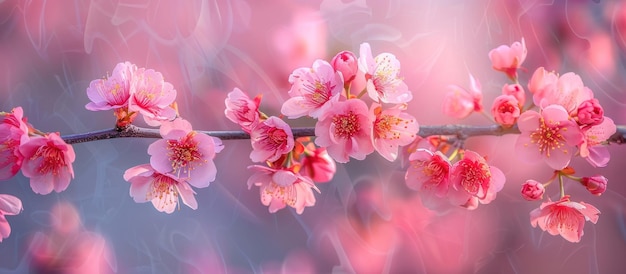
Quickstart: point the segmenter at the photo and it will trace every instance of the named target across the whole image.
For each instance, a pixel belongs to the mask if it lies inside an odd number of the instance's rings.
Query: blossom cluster
[[[85,106],[89,111],[113,110],[117,119],[116,127],[121,130],[129,126],[139,113],[148,125],[158,126],[162,139],[156,141],[149,146],[147,151],[150,156],[150,163],[129,168],[123,175],[124,179],[131,183],[130,194],[137,203],[150,201],[158,211],[172,213],[179,205],[179,198],[186,205],[193,209],[198,208],[192,187],[205,188],[215,179],[217,170],[213,161],[217,153],[224,149],[221,140],[193,130],[191,124],[179,116],[175,103],[176,91],[171,84],[165,81],[162,74],[151,69],[140,68],[128,62],[117,64],[111,75],[101,79],[93,80],[87,89],[87,95],[91,101]]]
[[[331,179],[335,171],[335,162],[346,163],[352,158],[359,160],[376,151],[387,160],[394,161],[398,156],[398,148],[409,144],[416,138],[419,127],[415,118],[406,112],[407,104],[412,98],[412,94],[400,76],[400,63],[392,53],[381,53],[374,57],[369,44],[365,43],[360,46],[359,58],[351,51],[341,51],[329,61],[319,59],[314,61],[312,66],[295,69],[289,77],[291,88],[287,94],[291,97],[281,106],[281,114],[291,120],[306,116],[316,120],[314,141],[298,139],[294,142],[291,127],[279,117],[273,116],[269,117],[259,111],[260,97],[251,98],[238,89],[234,89],[225,101],[225,115],[250,135],[253,150],[250,155],[251,161],[267,163],[268,167],[256,165],[249,167],[257,173],[251,177],[247,184],[261,187],[261,199],[272,213],[288,205],[295,208],[298,213],[302,213],[304,206],[312,206],[315,201],[312,190],[317,190],[313,182],[324,182]]]
[[[30,186],[33,192],[40,194],[48,194],[53,191],[60,192],[66,189],[74,175],[72,164],[75,159],[75,153],[72,147],[63,140],[57,132],[45,133],[34,128],[27,120],[21,107],[16,107],[9,113],[1,112],[2,120],[0,124],[0,180],[7,180],[16,175],[19,171],[30,180]],[[11,230],[4,216],[18,214],[22,209],[22,202],[16,197],[5,194],[0,194],[0,240],[8,236]]]
[[[576,177],[574,169],[570,165],[572,158],[579,155],[594,167],[605,167],[610,159],[609,151],[605,145],[610,136],[616,132],[616,126],[611,118],[604,116],[604,110],[590,88],[585,86],[580,76],[570,71],[562,75],[548,71],[542,67],[535,69],[526,86],[532,99],[530,103],[526,103],[526,93],[519,81],[517,72],[528,54],[523,38],[521,42],[514,42],[511,46],[503,45],[489,52],[489,57],[493,68],[504,73],[514,83],[502,85],[502,94],[495,98],[491,108],[491,114],[495,123],[505,128],[517,127],[520,133],[515,145],[516,155],[530,163],[542,162],[556,171],[545,184],[529,178],[522,186],[522,198],[531,201],[543,199],[545,188],[558,178],[561,191],[559,201],[553,202],[549,200],[531,213],[531,225],[537,226],[553,235],[559,234],[568,241],[577,242],[582,238],[585,219],[595,223],[600,212],[593,206],[583,202],[579,203],[570,201],[570,195],[565,194],[563,188],[564,178],[578,182],[589,190],[591,194],[600,195],[606,190],[607,179],[600,175],[589,177]],[[479,81],[470,75],[471,87],[469,91],[452,85],[443,102],[443,112],[453,117],[464,118],[474,112],[483,112],[482,103],[482,91]]]

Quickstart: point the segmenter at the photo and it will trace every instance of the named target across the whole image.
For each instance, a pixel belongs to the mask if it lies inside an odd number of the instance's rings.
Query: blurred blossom
[[[481,83],[470,74],[469,76],[470,80],[470,89],[468,90],[456,85],[452,85],[448,86],[449,91],[446,94],[443,101],[443,114],[460,119],[464,118],[475,112],[483,112],[482,98],[483,98]]]
[[[82,226],[81,219],[75,207],[70,202],[58,202],[51,210],[50,220],[51,226],[51,230],[34,234],[30,241],[28,248],[28,252],[30,256],[30,271],[34,273],[114,273],[116,269],[115,257],[112,253],[106,240],[99,234],[85,230]]]
[[[11,228],[5,216],[12,215],[16,215],[20,213],[23,209],[22,205],[22,201],[18,198],[14,196],[6,194],[0,194],[0,243],[3,241],[1,240],[10,236],[11,232]]]
[[[296,174],[289,170],[271,168],[257,165],[254,165],[247,168],[255,172],[248,180],[247,184],[249,189],[254,185],[259,187],[260,196],[262,204],[268,207],[269,213],[274,213],[281,209],[285,208],[287,205],[295,209],[297,214],[302,214],[305,207],[310,207],[315,205],[316,199],[314,195],[313,190],[319,191],[309,177]]]
[[[400,104],[407,103],[412,100],[412,94],[408,87],[399,75],[400,73],[400,62],[392,53],[383,53],[379,54],[375,57],[373,57],[370,45],[367,42],[360,45],[360,55],[358,61],[359,70],[364,71],[367,84],[366,88],[370,98],[376,102]]]

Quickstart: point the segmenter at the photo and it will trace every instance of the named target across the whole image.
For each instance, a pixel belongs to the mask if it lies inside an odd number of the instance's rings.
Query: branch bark
[[[456,136],[462,139],[477,136],[501,136],[507,134],[518,134],[521,132],[515,127],[506,129],[498,125],[484,126],[458,125],[435,125],[431,126],[425,125],[420,126],[419,135],[423,137],[438,135],[443,135]],[[158,129],[146,128],[131,125],[122,129],[110,129],[71,135],[61,136],[69,144],[79,143],[118,138],[161,138]],[[230,140],[249,139],[250,135],[243,131],[197,131],[224,140]],[[608,140],[609,143],[622,144],[626,142],[626,125],[619,125],[616,132]],[[294,137],[315,136],[315,130],[311,127],[292,128]]]

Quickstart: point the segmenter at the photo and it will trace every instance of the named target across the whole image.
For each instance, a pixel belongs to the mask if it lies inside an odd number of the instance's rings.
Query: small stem
[[[360,97],[364,96],[367,91],[367,89],[363,89],[357,96],[357,98],[362,98]]]
[[[564,185],[562,173],[561,175],[559,172],[558,176],[559,180],[560,192],[560,198],[563,198],[565,196]]]

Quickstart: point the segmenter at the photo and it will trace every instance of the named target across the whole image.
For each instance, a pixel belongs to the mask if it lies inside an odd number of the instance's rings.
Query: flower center
[[[402,119],[398,117],[389,115],[381,115],[376,118],[374,125],[374,129],[375,138],[379,139],[380,138],[389,140],[390,139],[400,139],[400,134],[397,130],[393,130],[394,128],[399,126],[404,122],[404,129],[408,129],[408,124],[413,121]]]
[[[287,135],[284,130],[276,128],[270,128],[267,134],[272,146],[275,147],[279,147],[286,144],[287,136]]]
[[[334,134],[339,137],[346,138],[350,138],[360,131],[360,126],[358,116],[351,111],[349,111],[348,114],[339,114],[334,116],[332,121],[335,126]]]
[[[189,176],[192,169],[194,169],[196,165],[202,165],[206,160],[202,161],[203,154],[199,150],[198,143],[194,139],[196,132],[192,131],[179,140],[167,140],[167,145],[168,155],[174,174],[176,174],[180,177],[180,172]]]
[[[491,176],[489,168],[486,164],[478,161],[463,160],[459,163],[461,170],[462,170],[460,174],[461,180],[461,186],[469,193],[481,199],[486,197],[486,191],[489,187]]]
[[[537,144],[540,153],[545,154],[549,158],[551,151],[562,148],[565,144],[564,141],[564,137],[560,134],[560,130],[566,130],[566,128],[560,126],[560,122],[551,122],[552,125],[548,125],[542,117],[540,120],[540,127],[530,134],[531,142]],[[564,153],[567,153],[567,150],[563,150]]]
[[[174,204],[178,202],[178,193],[175,189],[175,185],[179,183],[171,178],[162,174],[154,174],[154,180],[150,190],[146,194],[146,200],[150,201],[154,199],[159,199],[159,204],[158,206],[162,208],[169,205]]]
[[[293,184],[286,186],[280,186],[274,182],[270,182],[268,186],[263,190],[266,194],[274,198],[284,202],[287,205],[294,207],[296,203],[297,197],[297,190]]]
[[[422,171],[424,175],[430,178],[427,183],[422,186],[425,188],[431,188],[435,187],[445,180],[449,172],[449,167],[442,158],[438,155],[434,155],[431,160],[422,162],[421,161]]]
[[[38,158],[42,158],[40,164],[38,168],[38,173],[43,174],[51,173],[54,175],[58,175],[61,168],[66,166],[64,155],[62,151],[53,144],[49,143],[47,145],[41,146],[31,158],[33,160]]]

